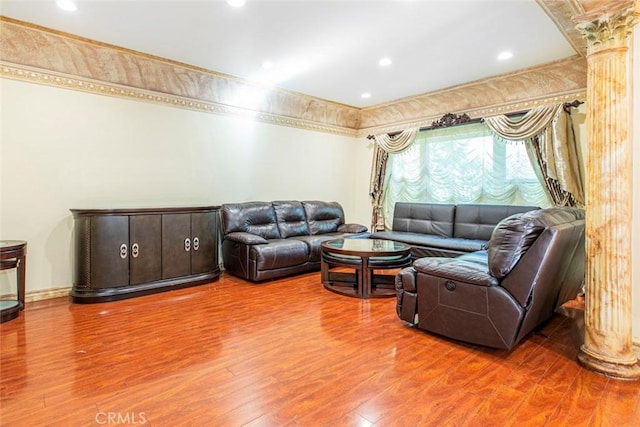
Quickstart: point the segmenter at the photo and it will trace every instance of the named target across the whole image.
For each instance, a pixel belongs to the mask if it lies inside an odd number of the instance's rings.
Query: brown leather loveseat
[[[346,224],[343,208],[336,202],[312,201],[280,201],[266,202],[255,201],[242,203],[223,204],[221,210],[222,229],[223,233],[222,250],[225,271],[251,281],[260,281],[320,269],[321,243],[327,240],[350,237],[368,237],[367,227],[359,224]]]
[[[402,270],[396,275],[397,314],[403,320],[424,330],[469,343],[510,350],[529,333],[551,317],[557,308],[580,292],[584,276],[584,211],[576,208],[550,208],[515,214],[501,221],[494,230],[487,250],[470,253],[455,258],[427,257],[416,260],[413,265]]]

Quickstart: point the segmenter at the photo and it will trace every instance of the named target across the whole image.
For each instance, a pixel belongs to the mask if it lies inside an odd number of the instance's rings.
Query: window
[[[401,153],[389,155],[383,200],[384,218],[392,218],[395,203],[399,201],[445,203],[464,203],[551,206],[551,203],[530,162],[524,142],[505,141],[493,135],[484,123],[477,123],[420,132],[415,141],[408,149]]]

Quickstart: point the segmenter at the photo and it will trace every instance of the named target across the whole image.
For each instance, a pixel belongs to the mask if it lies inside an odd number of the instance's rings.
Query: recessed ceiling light
[[[77,6],[74,1],[70,0],[58,0],[57,2],[56,0],[56,5],[60,8],[67,11],[75,11],[77,10]]]
[[[513,55],[513,53],[509,51],[504,51],[500,53],[497,58],[499,60],[503,60],[510,59]]]
[[[227,2],[230,6],[235,7],[241,7],[245,5],[246,1],[247,0],[227,0]]]
[[[387,57],[384,57],[379,60],[379,65],[383,67],[388,66],[392,64],[392,60],[391,59]]]
[[[265,69],[272,69],[274,67],[274,63],[270,61],[266,61],[262,63],[262,68]]]
[[[363,92],[361,96],[363,99],[367,99],[371,97],[371,93],[367,92]]]

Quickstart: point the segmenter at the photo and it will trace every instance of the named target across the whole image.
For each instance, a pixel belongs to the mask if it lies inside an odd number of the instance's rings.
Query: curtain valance
[[[507,140],[526,140],[532,138],[547,128],[552,121],[563,107],[563,104],[533,108],[520,118],[512,119],[504,115],[483,118],[485,122],[497,135]]]
[[[377,145],[387,153],[397,153],[401,152],[410,146],[414,141],[419,129],[417,128],[411,128],[402,131],[398,134],[392,136],[385,134],[375,135],[374,139]]]

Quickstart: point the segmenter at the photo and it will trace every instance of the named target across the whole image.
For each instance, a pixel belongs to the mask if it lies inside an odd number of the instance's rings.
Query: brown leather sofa
[[[529,333],[551,317],[559,306],[577,296],[583,283],[585,258],[584,249],[584,210],[572,208],[550,208],[515,214],[501,221],[492,234],[488,249],[451,258],[443,257],[427,257],[416,260],[413,265],[402,270],[396,275],[397,313],[400,318],[420,329],[469,343],[510,350]]]
[[[343,208],[336,202],[312,201],[279,201],[267,202],[254,201],[242,203],[223,204],[221,208],[221,217],[223,237],[222,250],[225,271],[251,281],[260,281],[320,269],[321,242],[328,240],[349,237],[368,237],[367,227],[359,224],[346,224]]]
[[[459,255],[486,249],[492,233],[499,221],[513,214],[539,209],[533,206],[491,205],[473,204],[446,204],[397,202],[394,208],[394,214],[391,231],[374,232],[372,238],[392,240],[408,244],[412,247],[412,256],[414,260],[423,257],[455,257]]]

